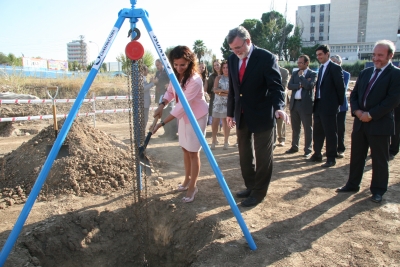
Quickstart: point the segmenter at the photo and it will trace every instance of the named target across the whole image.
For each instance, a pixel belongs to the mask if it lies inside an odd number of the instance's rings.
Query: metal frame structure
[[[150,24],[147,10],[135,8],[137,0],[130,0],[131,6],[130,10],[126,8],[119,11],[117,20],[99,53],[92,68],[89,73],[69,113],[43,166],[23,208],[5,244],[0,253],[0,267],[3,266],[23,227],[38,195],[47,177],[59,151],[86,96],[105,58],[123,23],[127,19],[129,19],[132,31],[132,39],[137,38],[135,30],[137,21],[141,18],[158,54],[171,81],[200,143],[214,172],[224,194],[242,230],[251,250],[257,250],[256,245],[246,225],[235,201],[228,187],[220,169],[193,114],[170,64],[157,36],[154,32]]]

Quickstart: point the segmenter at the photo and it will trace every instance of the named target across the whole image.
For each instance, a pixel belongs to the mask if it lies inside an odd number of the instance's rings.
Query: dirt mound
[[[131,184],[133,176],[132,168],[133,162],[127,145],[109,135],[83,123],[75,120],[68,134],[65,142],[69,147],[70,156],[53,161],[53,165],[39,196],[39,200],[45,200],[60,194],[73,194],[79,196],[87,194],[103,194],[118,190]],[[55,137],[51,124],[30,140],[12,152],[4,156],[1,166],[0,187],[0,195],[6,204],[23,203],[33,186],[47,157],[46,149],[54,143]],[[64,123],[60,121],[60,126]]]
[[[3,122],[5,123],[0,123],[0,136],[3,137],[7,137],[11,136],[15,129],[12,122]]]

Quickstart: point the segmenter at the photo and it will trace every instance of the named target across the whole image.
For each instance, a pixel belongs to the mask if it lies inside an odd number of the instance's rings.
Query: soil
[[[130,133],[127,113],[97,115],[95,128],[91,118],[80,117],[75,120],[65,142],[69,147],[69,156],[56,160],[20,234],[4,266],[144,266],[262,266],[400,266],[400,199],[399,158],[390,161],[390,175],[389,188],[381,204],[370,202],[371,158],[367,159],[365,173],[360,192],[353,194],[337,194],[334,189],[345,184],[349,171],[350,139],[352,120],[348,113],[345,158],[337,160],[337,166],[327,169],[305,160],[300,153],[288,155],[284,153],[291,146],[291,126],[286,127],[286,146],[275,148],[273,177],[267,196],[263,202],[252,208],[244,208],[239,205],[239,209],[257,247],[254,251],[250,249],[221,189],[205,154],[201,152],[201,169],[198,185],[199,191],[193,203],[181,203],[184,194],[175,190],[184,177],[182,153],[177,141],[160,137],[162,129],[153,136],[146,151],[151,161],[152,175],[143,175],[143,190],[139,192],[136,183],[135,161],[130,152]],[[46,158],[46,149],[54,140],[52,120],[0,123],[0,166],[0,248],[4,245],[19,215]],[[240,172],[234,129],[230,136],[231,147],[224,151],[221,144],[212,152],[237,203],[241,201],[234,194],[244,187]],[[0,107],[2,117],[51,114],[51,105],[4,105]],[[114,100],[96,103],[98,108],[127,108],[127,102]],[[67,113],[71,105],[59,104],[59,113]],[[206,139],[211,143],[211,129],[208,125]],[[91,105],[81,107],[82,112],[90,111]],[[218,135],[222,144],[222,134]]]

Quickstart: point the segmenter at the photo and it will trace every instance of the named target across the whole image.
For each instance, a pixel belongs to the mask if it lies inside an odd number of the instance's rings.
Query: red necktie
[[[369,82],[367,86],[367,88],[364,94],[363,99],[363,105],[365,108],[366,99],[371,90],[372,86],[377,78],[378,75],[381,70],[382,69],[375,69],[374,75],[370,81]]]
[[[241,68],[240,66],[239,73],[239,82],[241,83],[243,77],[245,72],[247,57],[245,57],[244,59],[243,57]]]

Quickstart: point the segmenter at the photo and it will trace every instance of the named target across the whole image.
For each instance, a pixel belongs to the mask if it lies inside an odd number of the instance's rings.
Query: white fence
[[[53,103],[51,99],[0,99],[0,104],[36,104]],[[28,121],[36,120],[51,119],[53,118],[53,115],[37,115],[35,116],[14,117],[0,118],[0,122]],[[108,114],[115,113],[128,112],[132,109],[128,108],[124,109],[96,110],[94,105],[92,112],[80,113],[76,116],[81,117],[94,116],[97,114]],[[100,97],[95,97],[88,99],[84,99],[83,103],[84,102],[90,102],[95,103],[96,100],[121,100],[130,99],[130,96],[98,96]],[[55,99],[55,103],[73,103],[77,99]],[[57,114],[56,117],[59,118],[66,118],[69,114]],[[155,107],[150,107],[150,110],[155,110]],[[154,98],[154,94],[150,97]]]

